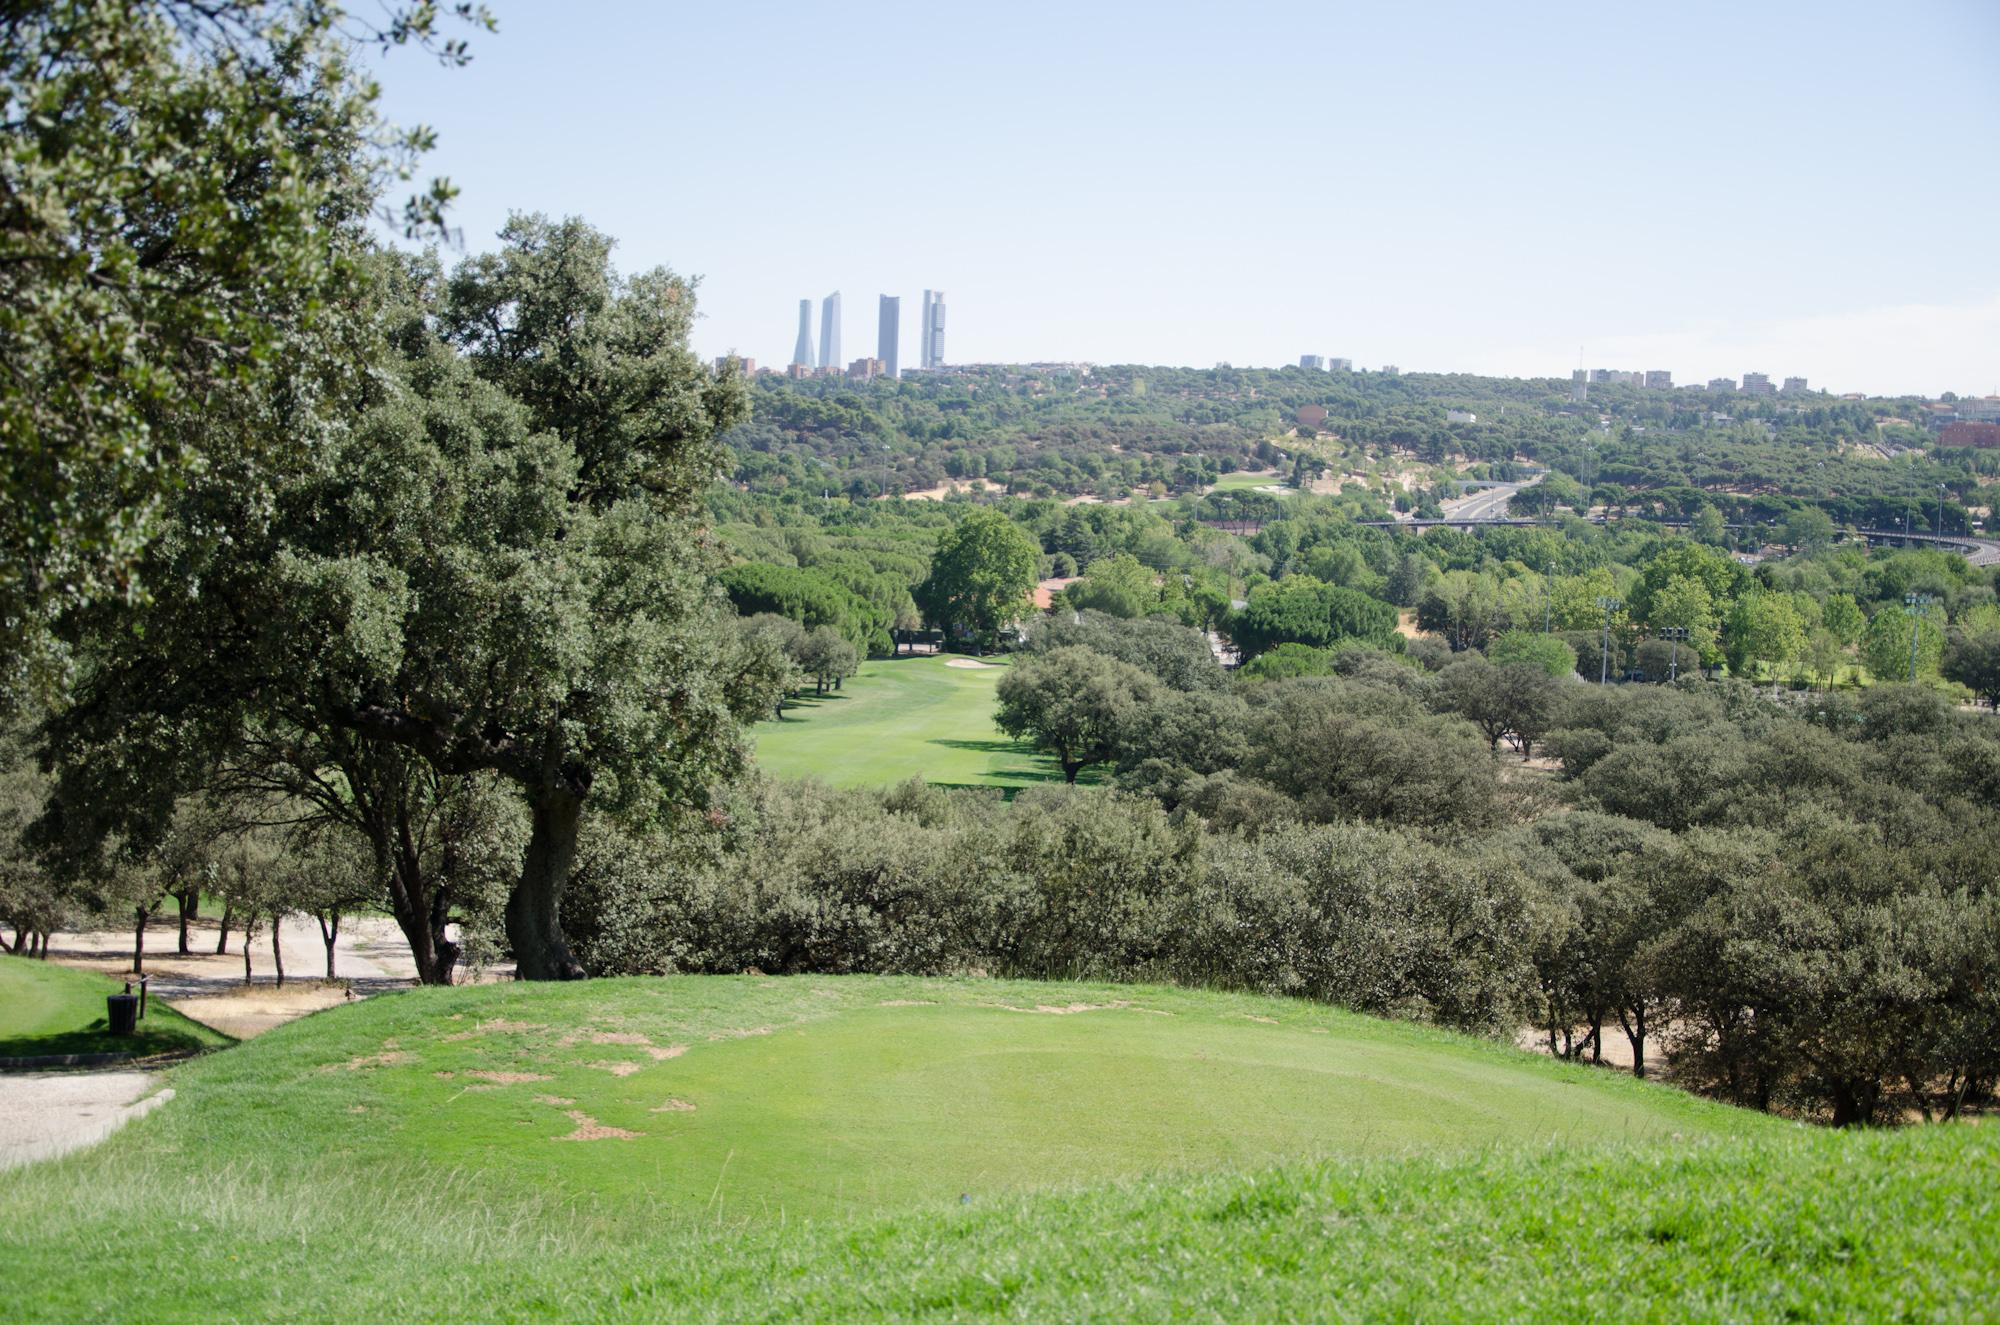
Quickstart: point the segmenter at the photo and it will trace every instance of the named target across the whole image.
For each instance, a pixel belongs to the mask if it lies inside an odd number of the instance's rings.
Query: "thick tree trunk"
[[[233,916],[233,908],[225,902],[225,910],[220,922],[220,927],[218,941],[215,951],[217,955],[226,955],[226,944],[230,933]]]
[[[582,978],[586,973],[571,954],[560,926],[560,901],[574,864],[582,807],[581,797],[564,788],[537,788],[531,801],[531,834],[524,860],[522,878],[508,898],[505,913],[507,933],[514,953],[518,978],[530,980],[561,980]]]
[[[326,951],[326,978],[331,981],[336,979],[336,958],[335,951],[341,916],[341,912],[336,909],[314,913],[319,925]]]
[[[1063,761],[1061,765],[1066,784],[1074,785],[1082,764],[1068,761]]]
[[[277,987],[282,987],[284,978],[281,943],[281,914],[274,912],[271,918],[271,936],[276,982]]]
[[[135,974],[143,973],[144,941],[149,913],[147,908],[139,907],[135,909],[136,919],[132,970]]]
[[[411,950],[420,985],[451,985],[460,948],[445,937],[450,901],[426,876],[421,857],[406,814],[398,821],[395,841],[378,843],[378,859],[386,872],[392,913]]]
[[[252,985],[252,964],[251,953],[254,934],[254,919],[246,919],[243,930],[244,985]]]
[[[184,956],[191,955],[190,938],[190,924],[198,919],[200,893],[197,889],[176,894],[179,921],[178,954]]]

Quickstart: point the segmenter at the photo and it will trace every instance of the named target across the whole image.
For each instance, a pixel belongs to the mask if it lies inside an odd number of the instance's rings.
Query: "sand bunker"
[[[1012,1012],[1049,1015],[1068,1015],[1097,1010],[1108,1010],[1129,1007],[1129,1002],[1121,1000],[1105,1004],[1092,1004],[1076,1002],[1061,1006],[1041,1004],[1028,1008],[996,1003],[982,1005]]]
[[[944,664],[948,667],[966,669],[991,669],[994,665],[971,659],[958,658],[949,660]]]
[[[881,1001],[877,1006],[888,1007],[934,1006],[934,1002],[927,1000],[895,999]]]

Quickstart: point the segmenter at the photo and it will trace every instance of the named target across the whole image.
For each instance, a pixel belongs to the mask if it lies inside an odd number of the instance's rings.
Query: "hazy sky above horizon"
[[[1868,393],[2000,392],[2000,4],[1992,0],[1664,5],[1244,3],[930,5],[658,4],[491,0],[501,32],[473,38],[474,63],[450,71],[397,51],[381,67],[388,115],[439,131],[429,167],[463,189],[453,215],[469,250],[485,249],[511,210],[580,215],[616,237],[623,270],[663,265],[701,278],[697,348],[781,366],[791,357],[799,298],[843,292],[845,359],[874,353],[877,294],[903,295],[903,363],[914,364],[916,307],[926,286],[947,292],[947,360],[1279,365],[1311,352],[1416,370],[1564,376],[1577,367],[1668,368],[1679,382],[1758,371]]]

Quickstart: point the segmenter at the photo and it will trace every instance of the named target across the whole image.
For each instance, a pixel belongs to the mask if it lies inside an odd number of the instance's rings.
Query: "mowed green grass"
[[[9,955],[0,955],[0,1058],[124,1052],[142,1055],[221,1046],[229,1038],[182,1016],[159,999],[147,999],[147,1014],[132,1037],[113,1037],[108,1033],[106,995],[122,992],[123,984],[95,973]]]
[[[1153,988],[957,980],[850,978],[680,977],[401,993],[306,1018],[175,1073],[176,1106],[118,1143],[200,1164],[261,1163],[269,1137],[300,1137],[359,1173],[461,1172],[611,1218],[798,1219],[922,1206],[1162,1172],[1195,1172],[1337,1155],[1422,1153],[1517,1142],[1579,1144],[1743,1133],[1766,1121],[1662,1089],[1471,1040],[1288,1001]]]
[[[1220,475],[1217,481],[1209,490],[1213,492],[1247,491],[1275,487],[1283,490],[1272,495],[1296,495],[1297,489],[1284,488],[1284,475],[1272,473],[1253,473],[1235,471]]]
[[[1026,745],[1009,739],[994,726],[995,688],[1007,662],[1004,658],[972,660],[943,655],[868,661],[839,691],[816,697],[809,692],[777,719],[753,728],[758,763],[768,772],[784,778],[813,778],[841,787],[887,786],[918,776],[934,784],[994,787],[1015,790],[1061,778],[1058,766]],[[954,661],[983,661],[984,667],[949,666]]]
[[[1671,1090],[1485,1043],[1287,1001],[1147,988],[865,978],[689,978],[415,991],[323,1012],[169,1073],[178,1098],[94,1150],[10,1174],[0,1189],[0,1288],[12,1320],[718,1320],[1007,1318],[1053,1320],[1980,1318],[2000,1282],[1992,1129],[1929,1128],[1876,1136],[1823,1133],[1715,1106]]]

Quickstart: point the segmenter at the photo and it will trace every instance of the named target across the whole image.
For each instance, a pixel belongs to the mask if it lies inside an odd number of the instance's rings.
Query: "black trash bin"
[[[135,1034],[139,1000],[137,995],[126,993],[107,995],[109,1033],[118,1036],[130,1036]]]

